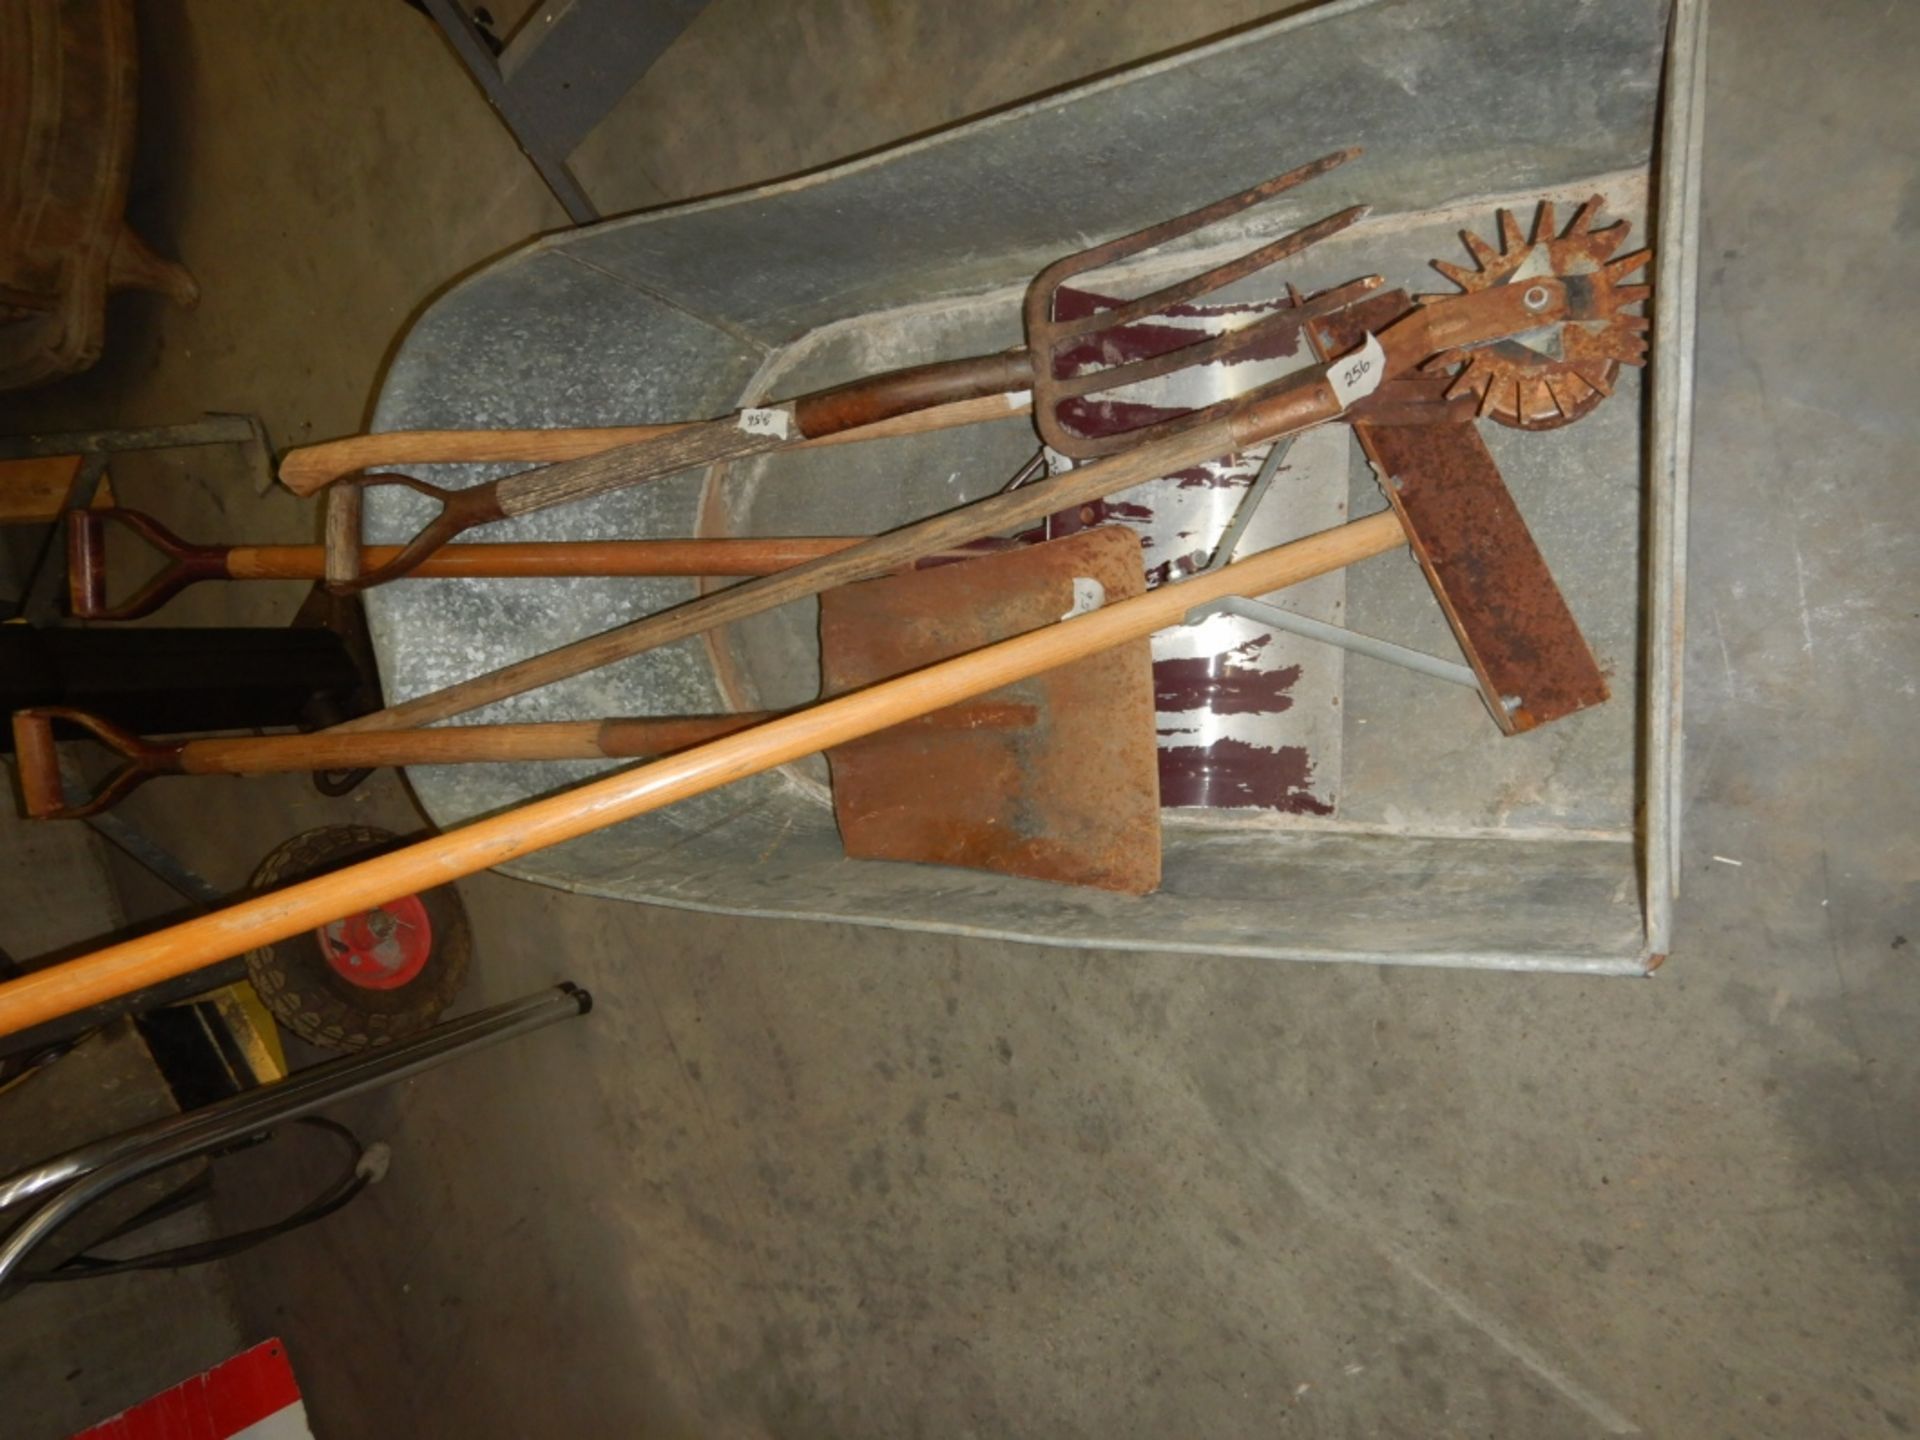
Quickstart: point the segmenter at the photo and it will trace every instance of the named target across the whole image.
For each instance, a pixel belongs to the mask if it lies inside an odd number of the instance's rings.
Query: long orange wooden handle
[[[1405,540],[1398,519],[1384,511],[1083,616],[1010,639],[683,752],[514,809],[372,859],[22,977],[0,985],[0,1034],[8,1034],[171,978],[363,909],[477,872],[973,697],[1176,623],[1194,607],[1231,594],[1261,595],[1393,549]]]
[[[395,431],[353,436],[294,449],[281,459],[279,481],[296,495],[312,495],[339,478],[360,471],[415,464],[507,462],[554,463],[594,455],[616,447],[653,439],[699,422],[679,422],[675,424],[557,429]],[[806,446],[841,444],[927,432],[1028,413],[1030,402],[1023,392],[953,402],[799,444]]]

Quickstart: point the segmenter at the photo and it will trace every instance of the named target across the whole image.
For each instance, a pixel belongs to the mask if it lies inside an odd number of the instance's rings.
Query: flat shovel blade
[[[944,864],[1136,894],[1154,891],[1160,880],[1160,830],[1155,703],[1149,644],[1143,639],[1098,653],[928,717],[928,723],[898,727],[839,746],[829,753],[836,816],[847,854],[852,857]],[[822,691],[841,694],[1054,623],[1074,611],[1139,595],[1146,588],[1139,536],[1111,526],[1004,553],[842,587],[821,595]]]

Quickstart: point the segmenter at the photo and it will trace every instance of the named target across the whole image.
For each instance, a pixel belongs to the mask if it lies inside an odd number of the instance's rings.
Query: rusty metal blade
[[[903,726],[839,746],[830,753],[836,816],[848,856],[945,864],[1137,894],[1149,893],[1159,884],[1160,834],[1154,689],[1148,641],[1142,639],[991,693],[983,701],[1032,708],[1033,723],[1015,726]],[[1108,602],[1144,593],[1144,567],[1137,534],[1113,526],[982,559],[870,581],[827,592],[820,601],[823,695],[842,693],[1057,621],[1075,607],[1077,581],[1097,581]]]
[[[1474,422],[1392,427],[1356,421],[1353,427],[1408,535],[1410,543],[1503,731],[1516,734],[1607,700],[1608,685]],[[1393,319],[1396,294],[1390,292],[1313,323],[1309,331],[1329,355],[1341,353]]]

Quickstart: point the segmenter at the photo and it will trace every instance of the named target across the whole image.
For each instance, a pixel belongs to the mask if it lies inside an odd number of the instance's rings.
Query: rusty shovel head
[[[1154,891],[1160,880],[1160,828],[1155,703],[1149,644],[1144,638],[1082,659],[923,719],[838,746],[829,753],[836,816],[849,857],[945,864],[1136,894]],[[1144,570],[1138,535],[1112,526],[1001,554],[846,586],[821,595],[822,694],[853,690],[1144,592]]]
[[[1069,408],[1094,396],[1113,397],[1117,392],[1194,366],[1232,362],[1270,350],[1282,331],[1292,340],[1304,318],[1296,307],[1233,330],[1180,344],[1180,331],[1170,328],[1168,347],[1144,356],[1121,356],[1103,342],[1112,332],[1173,311],[1294,255],[1359,221],[1368,209],[1354,206],[1237,257],[1132,299],[1114,301],[1090,313],[1058,303],[1066,283],[1219,223],[1341,165],[1361,153],[1357,147],[1333,153],[1199,209],[1062,258],[1042,270],[1029,285],[1023,306],[1032,375],[1033,415],[1042,439],[1057,452],[1082,461],[1170,435],[1231,410],[1232,400],[1115,433],[1091,433],[1073,423]],[[1328,305],[1351,302],[1355,295],[1344,293]]]

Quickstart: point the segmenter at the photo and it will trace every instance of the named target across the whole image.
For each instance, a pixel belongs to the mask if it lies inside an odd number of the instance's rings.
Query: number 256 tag
[[[1383,346],[1375,335],[1369,333],[1360,348],[1334,361],[1327,369],[1326,375],[1343,409],[1374,392],[1384,376],[1386,358]]]

